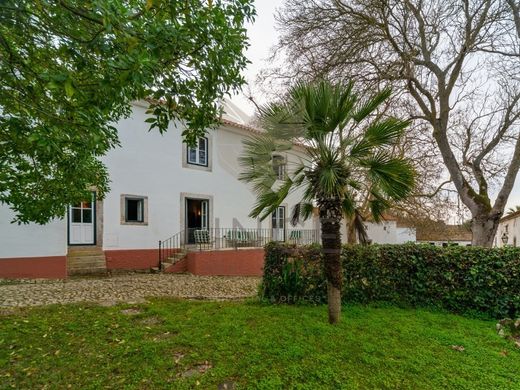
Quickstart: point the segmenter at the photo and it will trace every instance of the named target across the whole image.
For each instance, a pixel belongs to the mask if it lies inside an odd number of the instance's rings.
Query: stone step
[[[97,257],[91,256],[93,257],[89,257],[85,258],[86,257],[68,258],[67,260],[67,264],[70,265],[74,265],[78,264],[82,265],[93,264],[106,264],[106,260],[104,256],[95,256]]]
[[[164,260],[161,264],[161,271],[164,271],[165,270],[172,265],[174,264],[171,262],[164,262]]]
[[[101,248],[69,248],[67,259],[67,273],[70,275],[103,275],[107,274],[106,263],[106,259],[104,253]]]
[[[67,256],[70,257],[79,257],[100,256],[104,256],[104,252],[100,249],[87,249],[89,250],[83,249],[79,250],[69,249],[68,252]]]
[[[106,267],[105,263],[89,263],[87,264],[72,264],[74,265],[69,264],[67,265],[67,269],[70,270],[85,269],[94,268],[102,268],[106,269]]]
[[[187,253],[188,252],[178,252],[172,255],[173,256],[168,257],[168,260],[174,263],[186,257]]]
[[[68,274],[71,275],[103,275],[107,274],[107,271],[105,267],[91,267],[87,268],[69,269],[68,270]]]
[[[88,259],[105,258],[105,255],[102,253],[97,253],[99,254],[94,254],[83,256],[85,255],[68,255],[67,258],[70,259]]]

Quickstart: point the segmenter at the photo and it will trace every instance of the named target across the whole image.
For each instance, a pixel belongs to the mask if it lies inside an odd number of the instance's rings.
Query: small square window
[[[90,209],[83,209],[82,212],[83,223],[92,223],[92,210]]]
[[[204,166],[208,166],[208,139],[204,137],[198,138],[197,147],[188,147],[187,160],[188,164],[199,165]]]
[[[131,225],[138,224],[147,225],[147,213],[148,201],[147,197],[142,196],[128,195],[121,195],[121,224],[127,224]]]
[[[125,218],[126,222],[143,222],[143,205],[144,201],[142,198],[138,199],[126,198],[125,203],[126,201],[126,216]]]
[[[72,217],[71,222],[76,223],[81,223],[81,208],[72,208]]]

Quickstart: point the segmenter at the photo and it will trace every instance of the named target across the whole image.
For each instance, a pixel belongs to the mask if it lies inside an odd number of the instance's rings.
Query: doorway
[[[209,200],[205,199],[196,199],[186,198],[186,218],[185,222],[186,230],[186,235],[188,239],[188,244],[192,244],[196,242],[195,241],[194,232],[197,230],[209,230]]]
[[[272,214],[272,235],[273,241],[285,241],[285,206],[279,206]]]
[[[68,245],[96,245],[96,226],[95,222],[96,218],[96,199],[95,192],[92,192],[91,199],[69,206],[68,215]]]

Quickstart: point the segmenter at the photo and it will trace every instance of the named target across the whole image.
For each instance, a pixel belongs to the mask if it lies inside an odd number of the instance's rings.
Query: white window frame
[[[271,215],[271,227],[273,234],[273,238],[278,241],[286,241],[286,205],[280,205]],[[281,237],[279,236],[281,231]]]
[[[272,156],[273,166],[273,170],[276,176],[277,180],[285,180],[286,176],[286,172],[287,162],[286,158],[282,155],[278,154],[276,154]],[[275,163],[275,160],[278,160],[278,163]]]
[[[187,163],[192,165],[196,165],[206,167],[208,167],[209,155],[209,142],[207,137],[199,137],[197,141],[197,147],[191,147],[187,145]],[[191,152],[195,150],[195,160],[191,160]],[[200,155],[203,150],[205,158],[203,163]],[[201,148],[201,140],[203,143],[204,149]]]

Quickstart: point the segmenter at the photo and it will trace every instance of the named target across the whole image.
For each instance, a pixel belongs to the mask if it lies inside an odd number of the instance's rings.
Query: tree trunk
[[[472,236],[472,245],[475,246],[488,247],[492,247],[495,236],[497,231],[498,225],[500,219],[500,215],[490,214],[483,214],[473,217],[471,224]]]
[[[330,199],[319,200],[318,204],[320,212],[320,219],[322,235],[322,242],[325,272],[327,280],[328,306],[328,311],[329,323],[334,324],[340,322],[341,306],[342,270],[341,261],[341,235],[340,230],[342,215],[341,202],[336,198]]]

